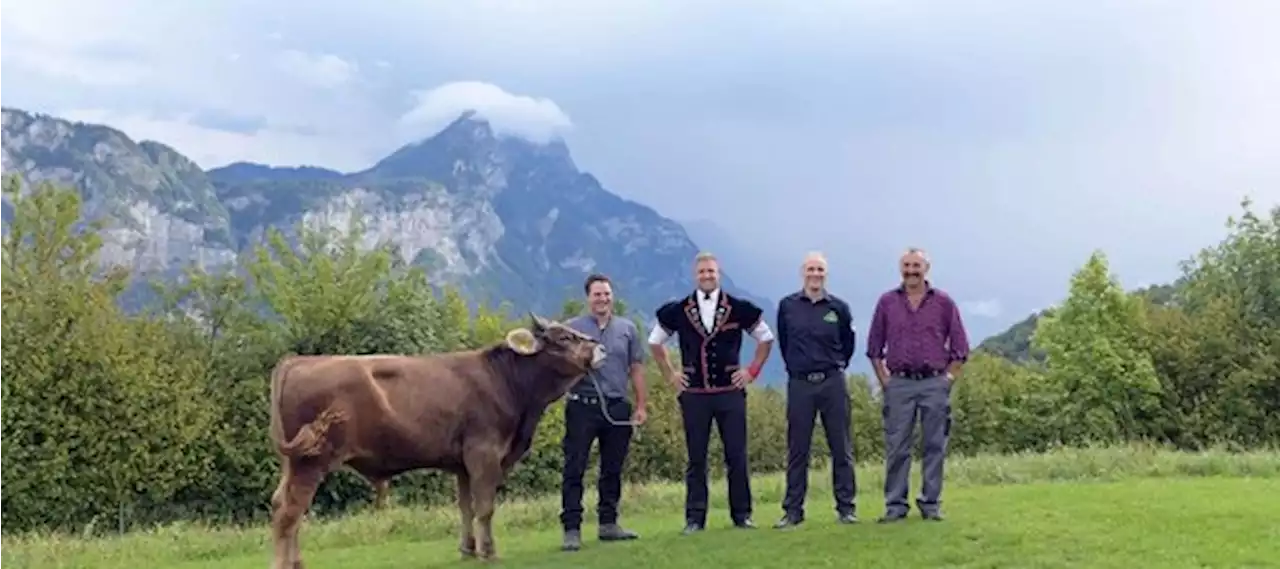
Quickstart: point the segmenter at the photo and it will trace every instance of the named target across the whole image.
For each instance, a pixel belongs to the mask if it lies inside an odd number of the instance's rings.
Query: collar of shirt
[[[934,294],[934,288],[929,280],[924,281],[925,294]],[[906,294],[906,289],[905,285],[901,284],[894,290],[900,294]]]
[[[802,299],[815,304],[820,301],[829,300],[829,294],[825,288],[819,292],[818,298],[810,298],[806,291],[803,288],[798,294],[798,298]]]
[[[697,298],[700,303],[714,303],[718,302],[722,290],[718,288],[710,292],[710,296],[708,299],[706,293],[700,289],[697,292]]]

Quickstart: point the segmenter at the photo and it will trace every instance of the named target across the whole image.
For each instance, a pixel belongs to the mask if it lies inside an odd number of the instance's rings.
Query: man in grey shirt
[[[583,480],[592,444],[598,438],[600,446],[600,467],[598,489],[598,538],[603,541],[636,539],[639,535],[617,524],[623,465],[629,451],[633,424],[645,422],[647,396],[643,375],[645,349],[636,326],[632,321],[613,315],[614,301],[611,282],[605,275],[591,274],[584,284],[588,313],[569,320],[568,325],[600,342],[606,350],[607,358],[601,367],[582,379],[568,394],[565,409],[565,434],[562,442],[565,458],[563,471],[561,520],[564,531],[563,550],[573,551],[581,548]],[[635,383],[636,401],[634,412],[628,393],[628,382]]]

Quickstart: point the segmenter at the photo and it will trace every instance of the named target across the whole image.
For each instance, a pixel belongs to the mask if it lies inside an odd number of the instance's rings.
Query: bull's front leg
[[[477,553],[480,559],[491,560],[497,558],[496,542],[492,530],[492,520],[495,514],[497,489],[502,480],[502,468],[500,455],[495,449],[478,448],[467,452],[464,458],[470,478],[472,508],[477,527],[475,540]]]
[[[457,504],[460,512],[461,524],[459,551],[465,557],[474,557],[476,553],[476,540],[474,530],[474,511],[472,503],[472,490],[469,474],[464,471],[457,474]]]

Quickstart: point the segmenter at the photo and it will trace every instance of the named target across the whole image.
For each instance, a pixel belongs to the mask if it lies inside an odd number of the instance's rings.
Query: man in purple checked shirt
[[[915,502],[925,520],[941,521],[940,503],[944,460],[951,422],[950,396],[953,379],[968,355],[969,345],[957,305],[945,292],[932,286],[926,277],[931,264],[923,250],[911,248],[901,258],[902,285],[882,295],[875,307],[868,335],[868,356],[882,388],[884,432],[886,449],[885,513],[878,523],[889,523],[904,520],[910,508],[907,501],[914,426],[918,412],[923,433],[923,480],[921,492]]]

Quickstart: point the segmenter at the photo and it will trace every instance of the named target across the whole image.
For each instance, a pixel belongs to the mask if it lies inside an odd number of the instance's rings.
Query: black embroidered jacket
[[[666,303],[656,311],[658,322],[669,334],[677,335],[683,370],[689,381],[689,392],[715,392],[732,390],[732,373],[740,367],[740,353],[743,335],[750,333],[761,320],[764,311],[750,301],[734,297],[721,289],[712,330],[708,331],[703,327],[696,291],[685,298]]]

